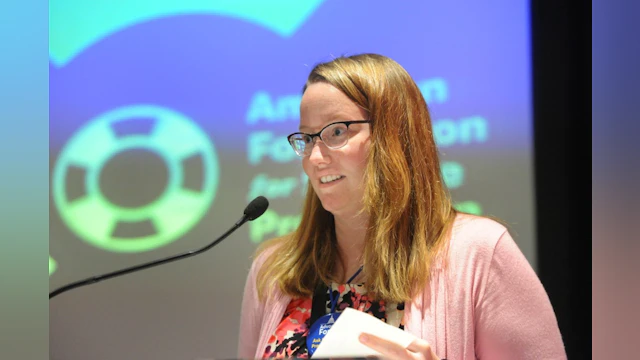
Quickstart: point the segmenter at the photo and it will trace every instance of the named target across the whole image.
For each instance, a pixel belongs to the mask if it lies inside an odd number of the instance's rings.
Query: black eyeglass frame
[[[291,134],[287,136],[287,140],[297,154],[302,157],[304,155],[299,155],[293,146],[291,138],[296,135],[305,135],[311,137],[311,144],[314,144],[314,138],[317,137],[321,140],[323,140],[320,134],[327,128],[334,125],[338,124],[342,124],[346,125],[348,131],[350,124],[371,123],[371,120],[353,120],[351,121],[340,121],[331,123],[322,128],[321,130],[316,133],[312,134],[301,132],[296,132]],[[327,145],[330,149],[337,149],[341,147],[333,148]],[[349,138],[346,140],[348,144],[348,142]]]

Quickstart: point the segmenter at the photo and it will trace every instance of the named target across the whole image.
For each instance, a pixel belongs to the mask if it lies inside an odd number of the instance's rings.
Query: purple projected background
[[[519,245],[535,269],[535,242],[533,211],[530,54],[528,3],[523,1],[499,1],[493,4],[453,1],[446,2],[320,1],[302,2],[274,1],[260,21],[250,20],[248,10],[261,2],[221,2],[213,9],[194,1],[184,3],[137,1],[127,5],[105,4],[84,22],[76,21],[84,2],[69,0],[51,4],[50,127],[50,160],[52,195],[50,211],[50,289],[97,274],[202,247],[221,234],[239,218],[246,203],[259,194],[271,200],[269,213],[239,230],[213,250],[195,258],[111,280],[61,295],[50,302],[51,359],[152,358],[156,359],[234,357],[237,338],[240,300],[252,252],[260,241],[292,230],[296,225],[304,188],[302,170],[284,137],[297,129],[299,93],[312,66],[340,55],[373,52],[389,56],[404,66],[419,84],[430,107],[443,162],[446,182],[461,209],[505,219]],[[57,55],[74,41],[55,29],[80,33],[106,26],[125,12],[129,16],[127,25],[114,28],[72,55]],[[303,7],[297,26],[282,31],[288,10]],[[150,15],[154,6],[164,9],[161,15]]]

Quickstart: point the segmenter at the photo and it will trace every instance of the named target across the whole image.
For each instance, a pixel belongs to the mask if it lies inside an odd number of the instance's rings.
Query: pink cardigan
[[[567,359],[554,312],[544,288],[530,265],[504,226],[486,218],[468,215],[459,215],[455,222],[448,250],[448,266],[445,271],[442,266],[436,264],[432,280],[422,293],[405,305],[405,330],[429,342],[439,357],[451,360],[474,359]],[[269,338],[277,327],[291,298],[279,292],[264,302],[257,300],[256,275],[266,256],[261,256],[254,261],[247,279],[242,306],[238,353],[240,358],[261,358]]]

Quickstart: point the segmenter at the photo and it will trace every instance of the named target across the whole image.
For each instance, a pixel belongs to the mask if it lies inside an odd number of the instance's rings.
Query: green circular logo
[[[116,109],[98,116],[74,134],[60,153],[53,173],[53,190],[54,202],[61,217],[70,229],[82,239],[95,246],[107,250],[119,252],[140,252],[155,249],[170,243],[190,230],[207,212],[215,196],[219,177],[218,159],[210,138],[189,118],[173,110],[151,105],[135,105]],[[151,151],[163,159],[168,170],[168,182],[162,194],[149,203],[131,208],[117,205],[107,199],[100,189],[100,173],[104,165],[112,158],[122,152],[137,149]],[[197,157],[201,161],[203,179],[198,189],[184,187],[184,161]],[[71,169],[80,169],[84,177],[84,188],[80,196],[70,197],[66,191],[68,176]],[[150,128],[144,133],[124,135],[118,133],[117,129],[126,123],[140,119],[149,120]],[[151,229],[150,233],[142,236],[123,236],[115,230],[119,227],[143,223]],[[121,181],[128,181],[124,173]]]

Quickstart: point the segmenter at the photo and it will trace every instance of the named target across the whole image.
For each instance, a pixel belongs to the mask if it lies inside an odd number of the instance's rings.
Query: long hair
[[[364,176],[364,211],[369,218],[364,246],[363,261],[365,280],[369,297],[392,302],[407,302],[428,283],[434,262],[445,247],[456,213],[442,178],[438,154],[427,105],[418,87],[406,70],[393,60],[377,54],[363,54],[347,57],[340,57],[313,67],[303,91],[311,84],[319,82],[329,83],[344,93],[355,103],[367,111],[371,121],[371,144]],[[301,222],[293,233],[264,243],[258,250],[258,254],[272,248],[257,276],[258,295],[262,298],[269,289],[277,288],[284,293],[293,297],[310,296],[319,282],[341,281],[334,272],[338,254],[333,215],[325,210],[309,183],[303,207]]]

